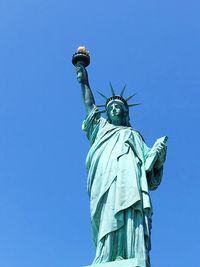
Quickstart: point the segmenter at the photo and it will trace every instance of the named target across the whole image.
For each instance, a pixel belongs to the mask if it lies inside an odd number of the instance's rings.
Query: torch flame
[[[79,48],[78,46],[77,53],[80,53],[88,55],[89,54],[89,50],[88,52],[84,46],[80,46]]]

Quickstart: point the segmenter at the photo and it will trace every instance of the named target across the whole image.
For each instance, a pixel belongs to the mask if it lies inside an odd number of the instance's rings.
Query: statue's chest
[[[127,139],[132,138],[132,129],[129,127],[119,126],[115,126],[111,124],[107,123],[109,124],[107,124],[99,130],[99,132],[96,139],[107,138],[105,137],[110,138],[114,137],[119,139],[119,141],[123,141]]]

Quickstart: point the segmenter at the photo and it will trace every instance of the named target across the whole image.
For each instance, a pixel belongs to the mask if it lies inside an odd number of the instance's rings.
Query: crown
[[[111,83],[110,82],[110,86],[112,95],[111,97],[107,97],[103,94],[101,92],[97,91],[105,100],[106,98],[106,100],[105,104],[101,105],[97,105],[97,107],[103,107],[106,109],[102,111],[101,112],[101,113],[106,112],[107,107],[111,102],[116,100],[121,101],[124,106],[128,109],[129,109],[129,107],[137,106],[141,104],[139,103],[129,104],[128,101],[133,97],[137,94],[136,93],[132,95],[127,98],[124,98],[123,95],[126,88],[126,84],[123,88],[120,94],[118,95],[116,95],[113,87]]]

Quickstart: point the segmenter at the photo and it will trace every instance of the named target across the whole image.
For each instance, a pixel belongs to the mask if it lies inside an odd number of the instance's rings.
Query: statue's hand
[[[158,155],[158,159],[156,160],[155,165],[154,165],[156,169],[160,169],[163,165],[166,159],[167,146],[166,145],[164,142],[162,142],[158,144],[156,148],[156,151]]]
[[[87,83],[88,79],[87,76],[87,72],[85,68],[81,64],[77,64],[76,67],[77,79],[79,83]]]

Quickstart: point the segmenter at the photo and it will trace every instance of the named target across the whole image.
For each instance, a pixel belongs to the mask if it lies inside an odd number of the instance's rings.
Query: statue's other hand
[[[166,159],[167,147],[165,143],[162,142],[158,144],[156,148],[156,151],[158,155],[158,158],[155,164],[155,168],[158,169],[160,169],[163,165]]]
[[[85,68],[81,64],[77,64],[76,67],[77,79],[79,83],[86,83],[87,81],[87,73]]]

